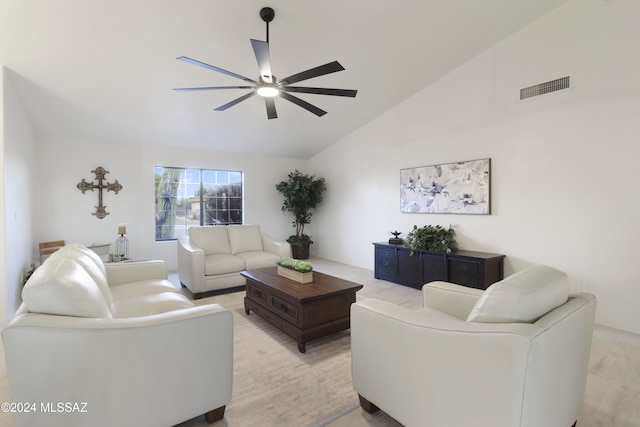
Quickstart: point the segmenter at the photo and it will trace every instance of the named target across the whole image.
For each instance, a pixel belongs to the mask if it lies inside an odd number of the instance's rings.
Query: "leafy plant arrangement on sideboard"
[[[290,236],[287,240],[292,246],[294,253],[294,258],[303,259],[308,258],[309,246],[313,242],[310,237],[304,233],[304,226],[310,223],[313,209],[323,200],[323,193],[326,189],[324,178],[315,179],[314,175],[303,174],[296,170],[289,174],[287,181],[283,181],[276,185],[276,189],[284,196],[284,200],[281,210],[285,212],[291,212],[294,216],[293,225],[296,231],[295,235]],[[296,255],[296,249],[301,250]]]
[[[427,225],[419,228],[415,224],[412,231],[407,234],[407,244],[412,250],[412,256],[416,250],[425,250],[449,253],[458,251],[458,244],[455,239],[455,232],[451,226],[447,229],[439,225]]]

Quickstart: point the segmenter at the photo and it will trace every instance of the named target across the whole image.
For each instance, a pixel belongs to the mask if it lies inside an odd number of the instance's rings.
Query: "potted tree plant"
[[[276,189],[284,195],[284,200],[281,210],[285,212],[291,212],[294,216],[293,226],[297,232],[286,240],[291,244],[293,257],[297,259],[305,259],[309,258],[309,245],[313,243],[310,237],[304,233],[304,226],[310,223],[312,214],[311,210],[315,208],[323,199],[323,193],[326,189],[324,178],[315,179],[315,175],[303,174],[297,170],[289,174],[287,181],[283,181],[276,185]]]

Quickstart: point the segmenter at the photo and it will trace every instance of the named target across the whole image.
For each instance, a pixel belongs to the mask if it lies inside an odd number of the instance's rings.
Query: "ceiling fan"
[[[197,91],[235,89],[250,89],[250,92],[215,109],[217,111],[223,111],[257,94],[264,97],[268,119],[276,119],[277,115],[274,98],[280,97],[297,105],[320,117],[327,113],[327,112],[291,94],[292,92],[349,97],[356,97],[357,90],[292,86],[291,84],[328,74],[344,70],[344,68],[339,62],[335,61],[297,73],[283,79],[279,80],[272,74],[271,69],[269,50],[269,23],[273,20],[275,13],[271,7],[265,7],[260,10],[260,16],[266,24],[266,41],[250,39],[258,65],[260,74],[257,80],[246,77],[184,56],[178,57],[178,60],[237,78],[251,84],[243,86],[194,87],[186,88],[175,88],[174,91]]]

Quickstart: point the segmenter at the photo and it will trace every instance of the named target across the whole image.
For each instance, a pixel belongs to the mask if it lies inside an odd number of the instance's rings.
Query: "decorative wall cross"
[[[122,185],[116,179],[114,183],[110,183],[105,180],[105,175],[110,172],[101,167],[97,167],[96,169],[91,171],[91,173],[95,173],[96,177],[92,182],[86,182],[84,178],[80,183],[77,184],[77,188],[82,191],[83,195],[88,190],[94,191],[94,189],[98,189],[99,200],[99,204],[96,208],[96,212],[91,214],[101,219],[110,213],[105,211],[106,206],[103,206],[103,189],[110,191],[114,191],[116,195],[122,189]],[[97,184],[93,183],[97,180]]]

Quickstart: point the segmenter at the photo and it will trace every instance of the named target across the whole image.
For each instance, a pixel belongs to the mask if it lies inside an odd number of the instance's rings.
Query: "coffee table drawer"
[[[254,300],[259,301],[265,304],[266,304],[268,299],[268,295],[267,292],[261,291],[263,290],[258,289],[254,286],[247,284],[246,288],[247,296]]]
[[[297,322],[298,317],[297,308],[296,306],[289,303],[279,298],[271,296],[271,307],[274,311],[276,313],[286,318],[290,318],[293,322]]]

